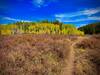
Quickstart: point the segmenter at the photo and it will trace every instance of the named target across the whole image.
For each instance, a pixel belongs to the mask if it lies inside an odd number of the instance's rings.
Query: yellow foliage
[[[21,27],[19,29],[18,25],[4,25],[0,26],[1,32],[1,34],[5,35],[8,34],[9,35],[14,33],[12,32],[19,33],[26,33],[39,34],[60,34],[73,35],[84,35],[84,33],[78,30],[76,30],[78,29],[71,25],[63,25],[62,29],[59,28],[62,26],[55,24],[57,25],[50,23],[38,23],[34,24],[31,24],[27,27],[25,28],[26,23],[24,26],[23,24],[19,26]]]

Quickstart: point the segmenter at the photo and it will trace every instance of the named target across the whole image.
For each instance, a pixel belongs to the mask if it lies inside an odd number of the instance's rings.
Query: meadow
[[[20,35],[4,35],[0,36],[0,75],[98,75],[100,74],[99,70],[100,70],[100,49],[100,36],[93,36],[89,38],[80,36],[72,36],[48,34],[33,34],[35,35],[29,34],[24,34]]]
[[[61,24],[57,22],[53,23],[31,23],[21,22],[17,22],[17,23],[5,25],[0,25],[0,75],[100,75],[100,35],[89,35],[85,36],[84,32],[79,30],[74,26],[69,24]]]

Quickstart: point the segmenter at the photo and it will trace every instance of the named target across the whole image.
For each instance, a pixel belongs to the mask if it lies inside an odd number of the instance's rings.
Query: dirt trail
[[[78,39],[77,40],[72,42],[71,49],[69,55],[69,59],[65,61],[67,62],[65,63],[68,63],[66,68],[63,70],[65,71],[63,75],[74,75],[74,68],[75,70],[74,65],[75,67],[74,61],[75,57],[75,53],[74,49],[76,44],[84,40],[85,39],[87,39],[87,37],[78,37]]]

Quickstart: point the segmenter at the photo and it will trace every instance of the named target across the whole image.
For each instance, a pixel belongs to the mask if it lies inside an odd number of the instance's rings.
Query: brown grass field
[[[58,35],[38,34],[31,35],[33,34],[22,34],[20,35],[1,36],[0,37],[0,75],[100,75],[100,35],[90,36],[74,36]]]

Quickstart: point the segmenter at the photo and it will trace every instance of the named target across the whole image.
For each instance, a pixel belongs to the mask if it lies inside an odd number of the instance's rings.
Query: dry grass
[[[75,74],[78,75],[99,75],[100,74],[99,70],[100,72],[100,65],[99,67],[100,63],[100,35],[95,35],[97,36],[93,36],[89,38],[82,41],[76,45],[76,51],[75,49],[76,53],[76,63],[75,61],[76,66],[76,70]]]
[[[59,36],[53,35],[16,35],[12,36],[4,36],[0,37],[0,75],[62,75],[63,71],[63,67],[64,69],[67,65],[68,64],[64,61],[68,59],[68,58],[70,50],[70,41],[63,36],[57,35]]]
[[[74,36],[58,35],[50,35],[44,34],[40,35],[22,34],[24,35],[0,36],[0,75],[100,75],[100,35],[97,36],[97,35],[90,37],[81,41],[78,38],[78,36]],[[74,44],[75,42],[75,47],[73,46],[74,48],[72,48],[73,42]],[[74,49],[75,52],[72,52],[72,49]],[[74,73],[69,73],[69,71],[72,72]],[[75,53],[75,55],[73,54],[70,53]],[[73,57],[74,55],[74,59],[72,59]],[[80,41],[78,42],[76,41]],[[72,60],[74,61],[71,61]],[[73,68],[70,68],[71,67]]]

